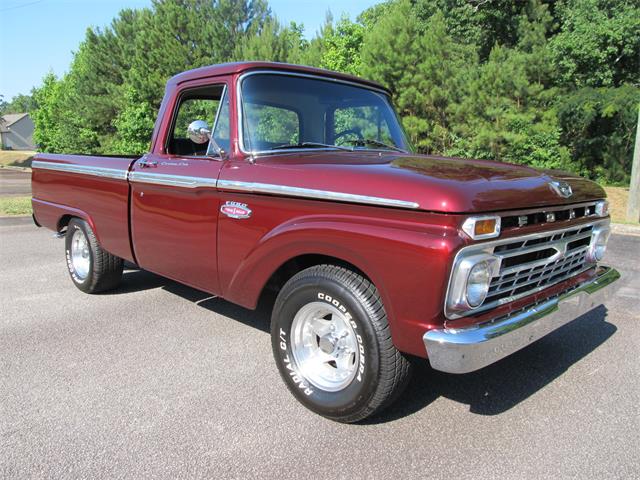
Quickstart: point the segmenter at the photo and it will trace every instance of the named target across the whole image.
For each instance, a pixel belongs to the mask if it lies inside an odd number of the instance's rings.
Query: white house
[[[28,113],[21,113],[17,114],[6,114],[0,117],[0,132],[1,144],[3,149],[23,150],[35,150],[35,146],[33,140],[34,124]]]

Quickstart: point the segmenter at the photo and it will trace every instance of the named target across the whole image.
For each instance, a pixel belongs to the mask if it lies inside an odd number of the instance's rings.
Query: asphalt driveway
[[[381,416],[360,425],[342,425],[320,418],[301,407],[286,390],[271,359],[267,307],[254,313],[143,271],[128,270],[121,288],[112,294],[89,296],[74,288],[65,271],[62,241],[22,220],[0,220],[0,478],[166,478],[189,477],[228,478],[522,478],[640,478],[640,236],[613,235],[607,261],[622,270],[624,283],[613,300],[518,353],[478,372],[459,376],[437,373],[421,362],[408,389],[397,404]]]
[[[31,196],[31,172],[16,169],[4,168],[0,168],[0,196]]]

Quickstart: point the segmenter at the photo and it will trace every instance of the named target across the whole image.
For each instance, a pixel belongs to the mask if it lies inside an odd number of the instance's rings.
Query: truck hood
[[[326,152],[291,153],[259,157],[255,165],[242,169],[242,180],[246,181],[248,175],[253,182],[406,201],[416,203],[421,210],[448,213],[470,213],[542,207],[577,203],[606,197],[602,188],[593,182],[564,172],[537,170],[529,167],[492,161],[385,152]],[[573,194],[567,198],[560,195],[551,185],[551,181],[561,181],[570,184]],[[229,180],[236,180],[232,167],[221,175]]]

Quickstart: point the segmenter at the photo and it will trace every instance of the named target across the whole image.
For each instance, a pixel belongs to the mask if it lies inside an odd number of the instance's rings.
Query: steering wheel
[[[355,127],[353,128],[346,129],[338,133],[334,136],[334,144],[338,145],[338,139],[339,139],[348,135],[354,135],[356,136],[358,140],[364,140],[362,133],[360,128]]]

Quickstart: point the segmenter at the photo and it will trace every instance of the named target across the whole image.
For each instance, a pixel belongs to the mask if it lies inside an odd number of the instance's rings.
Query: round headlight
[[[485,261],[482,261],[470,269],[466,287],[466,297],[468,305],[472,307],[477,307],[484,301],[487,295],[491,278],[491,273],[489,264]]]
[[[610,232],[607,228],[607,230],[600,230],[596,235],[591,248],[591,259],[594,261],[601,261],[605,253]]]

